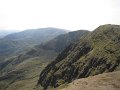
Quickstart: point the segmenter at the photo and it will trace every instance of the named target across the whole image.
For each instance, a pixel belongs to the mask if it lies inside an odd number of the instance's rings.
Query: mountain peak
[[[96,28],[95,32],[96,30],[99,31],[97,30],[102,31],[108,31],[112,29],[119,29],[120,27],[120,25],[110,24],[104,24],[106,25],[101,25],[97,28]]]

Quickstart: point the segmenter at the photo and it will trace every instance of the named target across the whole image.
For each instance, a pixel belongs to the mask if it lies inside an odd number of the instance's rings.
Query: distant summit
[[[63,29],[51,28],[42,28],[38,29],[32,29],[19,32],[13,33],[8,35],[3,38],[0,39],[0,60],[4,60],[5,57],[10,56],[16,55],[22,53],[24,53],[25,52],[31,48],[32,48],[36,45],[38,45],[42,43],[44,43],[50,40],[51,40],[57,36],[59,36],[59,35],[67,33],[68,31]]]
[[[11,34],[6,36],[5,39],[8,39],[14,41],[18,41],[22,43],[23,42],[25,42],[27,44],[34,44],[35,45],[43,43],[48,41],[51,40],[57,36],[61,34],[64,34],[68,32],[68,30],[61,29],[55,28],[42,28],[38,29],[33,29],[27,30],[20,32]]]

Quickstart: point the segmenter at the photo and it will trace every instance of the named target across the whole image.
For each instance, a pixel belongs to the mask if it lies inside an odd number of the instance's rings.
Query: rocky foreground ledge
[[[59,90],[120,90],[120,71],[115,71],[117,72],[107,73],[101,74],[94,76],[89,76],[91,77],[76,80],[69,84],[66,88],[62,89]]]

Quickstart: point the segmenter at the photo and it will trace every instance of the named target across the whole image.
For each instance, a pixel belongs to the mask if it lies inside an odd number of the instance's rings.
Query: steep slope
[[[16,50],[19,46],[16,46],[17,43],[13,41],[11,41],[4,39],[0,39],[0,61],[3,60],[5,60],[3,59],[11,54],[11,52],[12,52]]]
[[[111,72],[120,69],[120,48],[119,50],[120,44],[120,26],[118,25],[113,25],[107,24],[109,25],[103,25],[99,27],[94,31],[89,34],[88,36],[84,37],[77,43],[69,45],[63,52],[58,55],[56,59],[52,62],[41,72],[40,77],[38,82],[38,86],[42,86],[44,90],[45,89],[52,87],[53,88],[60,86],[61,84],[68,83],[76,79],[90,76],[99,74],[105,72]]]
[[[78,30],[80,31],[76,31],[72,32],[62,35],[60,35],[55,38],[54,39],[47,42],[41,45],[39,45],[33,48],[24,54],[24,53],[18,56],[12,58],[1,63],[2,66],[0,72],[1,77],[0,78],[0,86],[4,85],[2,86],[4,87],[0,88],[2,90],[6,89],[7,90],[14,90],[14,88],[17,88],[17,90],[33,90],[33,89],[37,83],[37,81],[39,78],[39,74],[42,69],[57,56],[59,52],[60,52],[67,46],[72,43],[77,41],[84,35],[88,34],[90,32],[88,31]],[[59,45],[62,45],[60,48]],[[47,46],[49,47],[46,47]]]
[[[42,45],[38,46],[38,48],[42,48],[46,50],[53,50],[57,52],[61,52],[64,48],[72,43],[77,41],[83,36],[88,34],[90,32],[86,30],[80,30],[76,31],[70,32],[67,34],[60,35],[52,40],[51,40],[48,42]]]
[[[69,84],[66,88],[62,89],[56,89],[59,90],[120,90],[120,71],[115,71],[117,72],[107,73],[101,74],[94,76],[93,76],[86,78],[76,80]]]

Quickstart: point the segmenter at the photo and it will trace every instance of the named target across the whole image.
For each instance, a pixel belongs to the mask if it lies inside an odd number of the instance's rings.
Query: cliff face
[[[38,80],[38,85],[42,86],[45,90],[46,89],[50,87],[55,87],[53,88],[60,86],[61,84],[68,83],[76,79],[90,76],[99,74],[105,72],[111,72],[120,69],[120,48],[119,50],[120,44],[120,26],[118,25],[112,25],[108,24],[110,25],[103,25],[99,27],[88,35],[80,40],[80,42],[75,43],[68,46],[63,52],[58,55],[58,57],[45,68],[40,75],[39,82]]]

